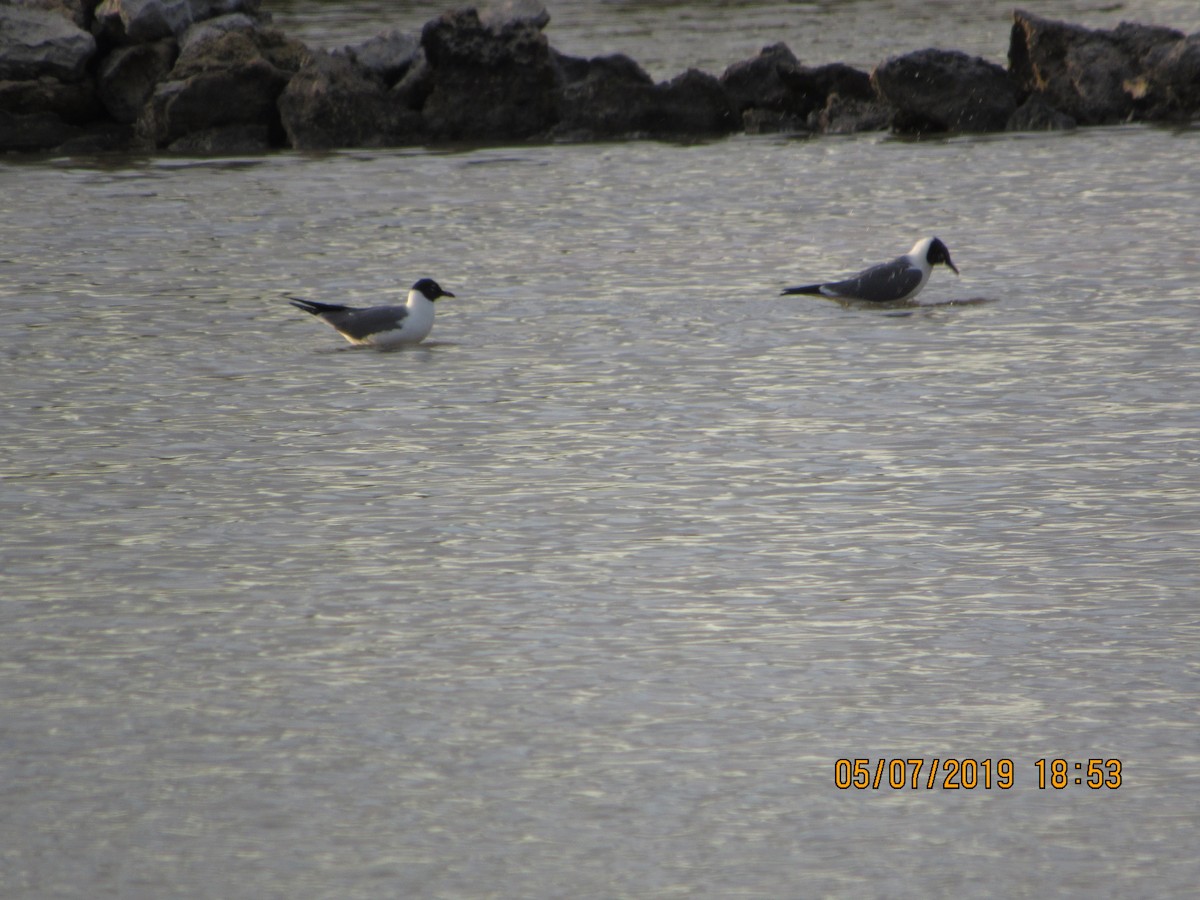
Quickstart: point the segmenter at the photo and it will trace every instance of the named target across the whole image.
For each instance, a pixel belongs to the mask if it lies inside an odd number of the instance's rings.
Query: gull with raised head
[[[412,286],[404,305],[379,306],[362,308],[312,301],[294,297],[289,298],[292,304],[324,321],[353,344],[388,350],[419,343],[431,332],[434,318],[434,301],[441,297],[454,297],[454,293],[444,290],[434,279],[422,278]]]
[[[917,242],[909,252],[893,260],[872,266],[851,277],[838,281],[817,283],[784,289],[782,295],[817,295],[837,300],[860,301],[875,303],[899,303],[912,300],[925,286],[935,265],[944,264],[959,275],[959,271],[952,261],[947,246],[938,237],[927,237]]]

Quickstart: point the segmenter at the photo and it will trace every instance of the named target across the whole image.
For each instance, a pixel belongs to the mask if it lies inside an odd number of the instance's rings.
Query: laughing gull
[[[434,318],[434,301],[441,297],[455,297],[430,278],[421,278],[409,291],[405,305],[358,308],[306,300],[301,298],[290,298],[291,304],[323,320],[353,344],[370,346],[380,349],[392,349],[421,342],[431,331]]]
[[[888,262],[874,265],[845,280],[787,288],[781,295],[809,294],[840,300],[853,300],[880,303],[893,303],[912,300],[928,282],[933,265],[944,264],[958,274],[958,269],[951,260],[947,246],[938,237],[929,237],[918,241],[908,253]]]

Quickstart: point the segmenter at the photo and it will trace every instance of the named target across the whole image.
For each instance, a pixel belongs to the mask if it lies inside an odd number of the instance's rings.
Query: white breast
[[[372,334],[363,342],[379,348],[387,349],[419,343],[426,338],[432,329],[434,318],[434,304],[417,291],[410,291],[406,306],[409,314],[401,321],[399,328],[389,331]]]

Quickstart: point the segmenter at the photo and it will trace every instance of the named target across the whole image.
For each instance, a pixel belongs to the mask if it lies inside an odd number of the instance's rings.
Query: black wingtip
[[[345,311],[348,308],[342,305],[329,304],[308,300],[288,294],[284,294],[290,304],[295,307],[315,316],[325,313]]]
[[[785,289],[781,292],[781,296],[788,295],[820,295],[822,284],[812,284],[803,286],[793,287]]]

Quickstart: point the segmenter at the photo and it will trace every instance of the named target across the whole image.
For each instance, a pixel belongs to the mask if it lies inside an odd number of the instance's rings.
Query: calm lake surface
[[[739,137],[703,144],[626,143],[246,157],[237,159],[0,159],[0,536],[0,893],[7,897],[1185,897],[1200,879],[1196,840],[1200,710],[1200,129],[1121,128],[953,139]],[[284,301],[283,293],[361,304],[397,299],[421,275],[449,288],[429,344],[395,354],[358,350]],[[938,268],[915,309],[857,310],[777,291],[896,255],[933,232],[946,240],[963,275]],[[923,760],[918,789],[837,789],[836,760]],[[711,29],[727,5],[598,4],[615,22],[594,44],[617,43],[628,6],[661,38],[685,12]],[[797,5],[857,39],[885,41],[892,4]],[[934,758],[979,760],[978,788],[925,787]],[[1198,31],[1196,23],[1143,12],[1182,7],[1145,3],[1078,18],[1096,26],[1131,17]],[[1119,788],[1081,785],[1090,759],[1121,761]],[[1039,759],[1069,761],[1066,787],[1038,789]],[[964,45],[954,3],[943,8],[951,45]],[[1000,759],[1012,761],[1012,787],[997,786]]]

